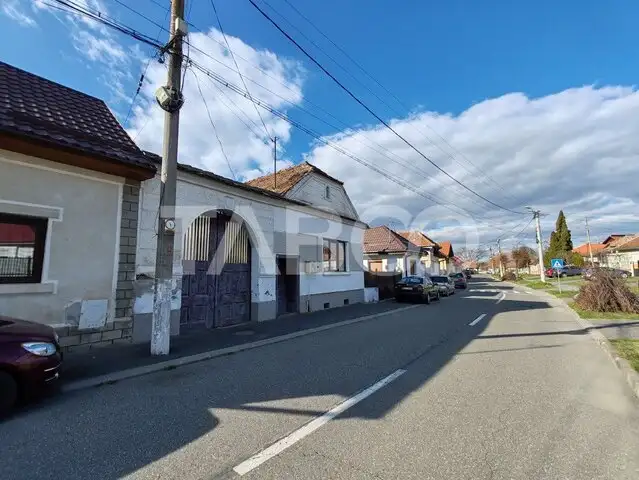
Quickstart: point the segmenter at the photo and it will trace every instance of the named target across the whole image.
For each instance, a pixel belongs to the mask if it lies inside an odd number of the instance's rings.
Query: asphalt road
[[[639,479],[639,404],[604,351],[563,310],[551,308],[544,299],[481,279],[472,282],[468,291],[436,303],[389,314],[379,318],[197,364],[50,399],[0,423],[0,479],[85,479],[89,478],[194,479],[239,478],[262,479]]]

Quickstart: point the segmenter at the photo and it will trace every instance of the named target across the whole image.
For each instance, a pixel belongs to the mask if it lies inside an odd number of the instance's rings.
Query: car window
[[[433,282],[440,283],[444,283],[448,282],[448,278],[447,277],[439,276],[435,276],[433,277],[432,278]]]
[[[423,283],[425,279],[421,277],[413,276],[409,277],[402,278],[402,282],[408,284],[421,284]]]
[[[455,273],[450,275],[451,278],[462,278],[463,276],[463,274],[461,273]]]

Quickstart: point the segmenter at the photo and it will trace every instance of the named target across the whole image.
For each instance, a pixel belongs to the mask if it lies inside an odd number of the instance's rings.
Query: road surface
[[[329,479],[639,479],[639,403],[605,353],[565,311],[553,308],[542,298],[482,278],[471,281],[469,290],[430,305],[418,305],[379,318],[216,359],[89,390],[54,397],[0,423],[0,478],[4,480],[43,478],[66,479]]]

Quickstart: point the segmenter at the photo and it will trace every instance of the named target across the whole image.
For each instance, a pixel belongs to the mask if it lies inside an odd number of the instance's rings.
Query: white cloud
[[[266,132],[255,109],[249,100],[214,82],[195,68],[190,68],[186,76],[183,91],[185,103],[180,113],[180,134],[179,155],[180,161],[230,177],[234,174],[244,179],[252,178],[272,171],[272,145],[268,137],[277,136],[282,146],[290,139],[291,129],[289,124],[261,109],[260,114],[266,126]],[[254,96],[281,110],[300,104],[302,100],[302,82],[303,72],[297,63],[279,58],[272,52],[254,49],[237,38],[226,35],[235,55],[250,92]],[[130,133],[142,148],[161,154],[164,113],[157,105],[154,97],[156,89],[166,83],[166,67],[153,61],[149,66],[140,99],[132,117]],[[191,33],[189,42],[194,46],[190,53],[192,59],[198,64],[221,75],[230,82],[243,89],[241,81],[221,36],[217,30],[212,29],[207,35],[200,33]],[[194,74],[197,78],[231,167],[225,161],[212,127]],[[278,168],[292,164],[292,159],[286,158],[285,152],[280,151],[281,161]],[[197,52],[196,48],[208,53],[214,60]],[[253,65],[259,65],[261,71],[256,69]],[[259,83],[263,88],[250,81]]]
[[[639,189],[635,188],[639,170],[639,119],[635,113],[639,105],[639,92],[627,87],[601,87],[584,86],[533,100],[522,93],[513,93],[478,103],[458,115],[424,112],[393,121],[393,127],[453,176],[494,202],[519,212],[528,204],[548,213],[542,225],[547,236],[552,229],[559,209],[564,209],[576,243],[585,237],[583,219],[589,215],[595,238],[613,231],[639,231]],[[518,233],[529,219],[502,211],[474,196],[441,173],[386,129],[375,126],[355,130],[329,138],[342,148],[441,199],[443,203],[459,205],[483,221],[451,212],[399,186],[325,146],[315,146],[308,156],[309,160],[346,182],[346,187],[364,220],[376,224],[389,220],[382,211],[383,206],[401,205],[402,215],[394,215],[398,224],[410,224],[426,230],[440,240],[449,238],[460,243],[483,242],[502,235],[502,230]],[[534,243],[533,224],[512,242]],[[369,147],[374,142],[391,151],[386,157]],[[455,149],[451,149],[433,130],[443,136]]]
[[[22,3],[20,0],[3,0],[3,3],[0,7],[0,12],[18,23],[23,26],[31,27],[35,27],[37,24],[36,20],[28,14],[18,5]]]

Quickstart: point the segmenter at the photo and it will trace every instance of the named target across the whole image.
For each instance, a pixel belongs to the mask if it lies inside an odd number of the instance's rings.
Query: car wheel
[[[12,375],[4,371],[0,371],[0,415],[1,415],[9,411],[16,403],[18,396],[18,386],[16,381]]]
[[[621,277],[625,279],[628,278],[628,274],[627,273],[623,273],[622,275],[621,273]]]
[[[431,302],[430,294],[427,293],[424,299],[424,300],[426,304],[430,304]]]
[[[439,301],[441,297],[440,298],[440,294],[441,293],[437,292],[435,298],[436,301]]]

